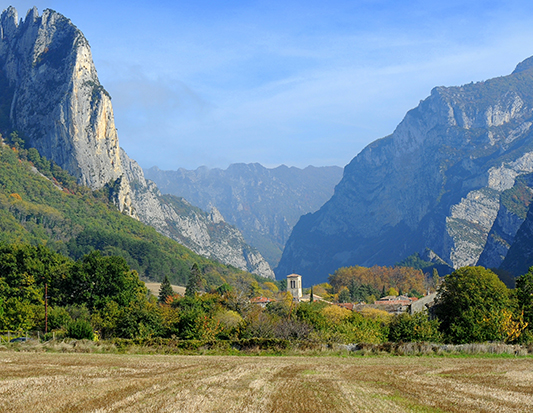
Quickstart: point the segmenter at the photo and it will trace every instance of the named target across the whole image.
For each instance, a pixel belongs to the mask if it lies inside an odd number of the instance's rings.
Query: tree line
[[[119,338],[148,339],[158,337],[186,340],[246,340],[255,338],[326,343],[382,343],[388,341],[418,341],[460,343],[495,341],[514,343],[533,343],[533,268],[517,280],[515,289],[509,290],[493,272],[481,267],[464,267],[445,277],[438,287],[438,299],[431,312],[394,315],[368,305],[358,312],[322,301],[295,302],[288,292],[280,291],[278,284],[272,282],[256,283],[243,288],[223,282],[216,287],[207,285],[202,267],[194,263],[189,271],[185,296],[174,294],[167,277],[161,285],[159,298],[150,294],[123,257],[105,256],[96,250],[75,261],[43,247],[15,244],[0,244],[0,330],[44,330],[46,321],[49,333],[58,337],[93,338],[95,333],[102,339]],[[253,304],[250,299],[268,291],[273,299],[266,307]],[[45,321],[45,288],[47,295],[47,317]]]

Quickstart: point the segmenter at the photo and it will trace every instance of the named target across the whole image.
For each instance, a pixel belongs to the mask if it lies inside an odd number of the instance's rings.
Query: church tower
[[[291,274],[287,276],[287,291],[291,293],[291,294],[295,300],[300,300],[303,294],[302,293],[302,278],[300,275],[296,274]]]

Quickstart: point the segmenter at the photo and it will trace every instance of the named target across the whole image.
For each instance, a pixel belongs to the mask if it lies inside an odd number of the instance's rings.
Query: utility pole
[[[47,284],[45,281],[45,334],[47,334],[48,326],[48,320],[47,303],[48,296],[47,289]]]

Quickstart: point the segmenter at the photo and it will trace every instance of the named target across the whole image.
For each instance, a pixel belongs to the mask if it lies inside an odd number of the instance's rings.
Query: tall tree
[[[194,297],[198,291],[202,288],[202,279],[200,270],[197,264],[193,263],[190,273],[189,279],[186,287],[185,296],[190,297]]]
[[[338,302],[341,303],[347,303],[351,301],[351,296],[349,290],[345,287],[343,288],[342,288],[338,295]]]
[[[146,299],[147,290],[142,281],[140,281],[136,271],[130,269],[124,258],[115,256],[102,256],[100,251],[94,251],[83,257],[74,264],[70,277],[66,279],[63,285],[64,290],[67,294],[64,304],[85,304],[91,310],[105,307],[108,302],[113,300],[121,306],[125,307],[134,301]]]
[[[433,287],[434,287],[436,291],[440,283],[440,278],[438,272],[439,271],[435,268],[433,268],[433,276],[432,274]]]
[[[507,286],[501,282],[496,274],[489,270],[479,267],[463,267],[446,276],[438,290],[438,296],[436,301],[435,312],[441,323],[441,328],[447,340],[456,343],[466,343],[505,340],[505,333],[502,329],[502,317],[508,309],[510,304]]]
[[[533,267],[530,267],[528,272],[521,276],[516,279],[516,295],[520,306],[520,310],[524,312],[524,319],[530,324],[530,330],[533,323]]]
[[[161,284],[158,297],[158,301],[161,303],[165,303],[168,297],[172,297],[174,293],[172,287],[168,278],[166,274],[163,281]]]

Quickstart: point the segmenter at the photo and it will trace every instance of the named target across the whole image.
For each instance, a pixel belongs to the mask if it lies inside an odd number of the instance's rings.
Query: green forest
[[[493,272],[481,267],[464,267],[445,277],[437,287],[439,294],[437,302],[431,312],[392,314],[369,306],[360,311],[352,311],[330,302],[321,301],[295,302],[290,294],[279,290],[275,283],[252,283],[247,290],[223,283],[216,287],[209,287],[198,264],[192,265],[185,295],[180,296],[172,292],[169,281],[165,278],[157,298],[149,293],[135,270],[131,269],[123,257],[102,255],[101,251],[94,251],[75,261],[41,245],[1,244],[0,252],[0,330],[19,331],[36,330],[46,333],[43,338],[108,339],[121,338],[125,339],[148,340],[156,338],[207,342],[220,341],[266,340],[277,344],[294,342],[325,343],[383,343],[387,342],[480,343],[491,341],[510,343],[533,343],[533,268],[517,280],[515,289],[509,290]],[[253,303],[251,299],[267,291],[274,298],[264,307]],[[330,281],[337,284],[330,291],[347,289],[331,275]],[[357,283],[355,272],[344,280]]]

